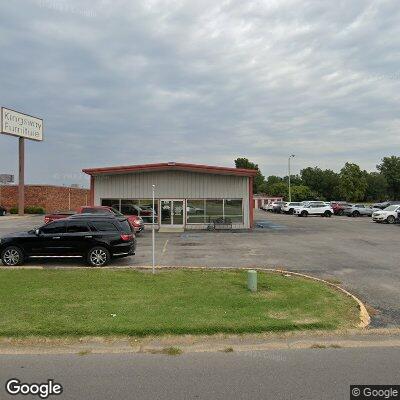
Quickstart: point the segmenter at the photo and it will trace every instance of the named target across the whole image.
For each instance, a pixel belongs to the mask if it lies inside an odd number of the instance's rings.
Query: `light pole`
[[[152,273],[155,274],[155,224],[155,186],[153,183],[152,188]]]
[[[288,199],[290,203],[291,201],[291,174],[290,165],[291,159],[295,157],[295,155],[293,154],[291,154],[288,159]]]

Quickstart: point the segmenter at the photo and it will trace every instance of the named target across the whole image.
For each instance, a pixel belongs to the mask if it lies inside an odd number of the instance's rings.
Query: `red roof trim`
[[[187,171],[229,175],[247,176],[251,177],[257,175],[257,170],[233,168],[203,165],[171,162],[169,163],[164,163],[148,164],[125,166],[121,166],[98,168],[83,169],[82,171],[87,174],[92,176],[106,174],[113,174],[135,172],[143,172],[165,170],[182,170]]]

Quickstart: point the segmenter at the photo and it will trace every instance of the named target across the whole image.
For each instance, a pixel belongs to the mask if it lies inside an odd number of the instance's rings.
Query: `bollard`
[[[247,273],[247,285],[249,290],[253,292],[256,292],[257,290],[257,271],[253,270],[248,270]]]

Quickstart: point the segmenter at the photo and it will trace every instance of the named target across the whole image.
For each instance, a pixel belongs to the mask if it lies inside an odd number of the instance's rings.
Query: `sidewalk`
[[[0,338],[0,354],[78,354],[131,353],[166,354],[171,354],[207,352],[225,352],[260,351],[284,349],[309,349],[346,348],[391,347],[400,347],[400,328],[392,329],[375,329],[353,330],[333,332],[322,331],[318,332],[296,332],[277,334],[270,333],[249,335],[194,335],[151,337],[95,337],[73,338]]]

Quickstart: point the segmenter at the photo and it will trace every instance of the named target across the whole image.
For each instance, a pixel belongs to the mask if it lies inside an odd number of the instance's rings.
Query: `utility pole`
[[[153,183],[152,188],[152,273],[155,274],[155,186]]]
[[[293,154],[291,154],[288,159],[288,199],[290,203],[291,201],[291,172],[290,165],[291,159],[295,157],[295,155]]]

